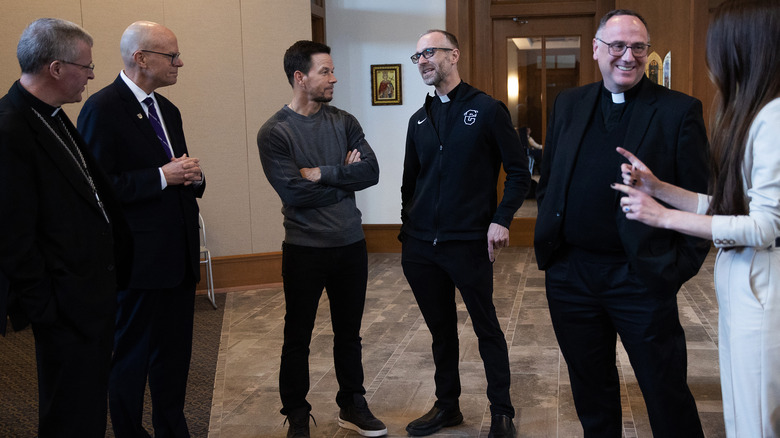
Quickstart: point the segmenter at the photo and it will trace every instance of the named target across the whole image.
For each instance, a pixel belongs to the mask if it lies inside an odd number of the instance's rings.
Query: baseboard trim
[[[261,253],[219,257],[212,258],[212,267],[215,289],[226,290],[232,288],[254,286],[262,287],[282,284],[281,270],[282,252],[277,252]],[[369,253],[400,253],[401,245],[397,238],[400,231],[400,224],[367,224],[363,226]],[[533,246],[533,233],[536,218],[515,218],[510,227],[510,246]],[[201,281],[198,286],[198,291],[205,291],[206,287],[205,275],[205,265],[201,265]]]

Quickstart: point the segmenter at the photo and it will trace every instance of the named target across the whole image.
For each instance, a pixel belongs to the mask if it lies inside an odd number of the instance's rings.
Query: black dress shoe
[[[423,436],[432,434],[445,427],[455,426],[463,422],[463,417],[461,412],[457,408],[448,410],[443,410],[435,406],[430,411],[421,417],[411,422],[406,428],[408,434],[414,436]]]
[[[513,419],[505,415],[492,415],[491,426],[489,433],[488,438],[515,438],[516,434],[515,425],[514,427]]]

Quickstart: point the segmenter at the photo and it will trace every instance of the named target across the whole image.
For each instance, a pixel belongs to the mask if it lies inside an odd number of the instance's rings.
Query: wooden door
[[[576,17],[542,17],[493,19],[493,76],[494,96],[507,104],[516,127],[530,127],[533,136],[540,144],[544,142],[548,117],[551,113],[555,98],[563,89],[572,88],[592,82],[598,77],[596,64],[592,57],[592,40],[595,32],[592,16]]]

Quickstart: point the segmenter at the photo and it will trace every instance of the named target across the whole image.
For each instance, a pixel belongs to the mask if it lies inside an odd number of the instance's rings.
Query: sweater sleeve
[[[269,182],[278,194],[284,204],[288,206],[314,208],[335,204],[347,196],[349,192],[333,186],[324,185],[310,181],[302,176],[292,156],[291,147],[288,140],[281,134],[274,123],[266,123],[258,133],[257,141],[261,161],[264,172]]]
[[[355,163],[336,165],[323,165],[319,166],[321,174],[320,184],[335,187],[352,192],[361,190],[377,184],[379,179],[379,168],[376,156],[366,140],[362,128],[354,116],[342,111],[342,120],[345,127],[348,145],[347,151],[357,150],[360,154],[360,161]]]

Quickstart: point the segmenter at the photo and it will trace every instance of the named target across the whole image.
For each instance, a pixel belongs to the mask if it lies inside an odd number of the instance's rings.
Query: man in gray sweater
[[[267,178],[282,200],[285,232],[282,268],[286,313],[279,383],[283,414],[290,423],[287,437],[308,437],[311,406],[306,399],[309,388],[308,356],[313,327],[320,297],[325,287],[328,293],[334,337],[334,365],[339,386],[336,401],[340,408],[339,425],[369,437],[387,435],[387,428],[369,410],[364,395],[360,329],[367,286],[367,253],[360,214],[355,201],[355,192],[378,183],[379,169],[375,155],[365,139],[361,126],[351,114],[323,103],[331,102],[336,81],[329,46],[309,41],[297,41],[284,55],[284,70],[293,89],[293,99],[269,119],[260,129],[257,140],[262,165]]]

